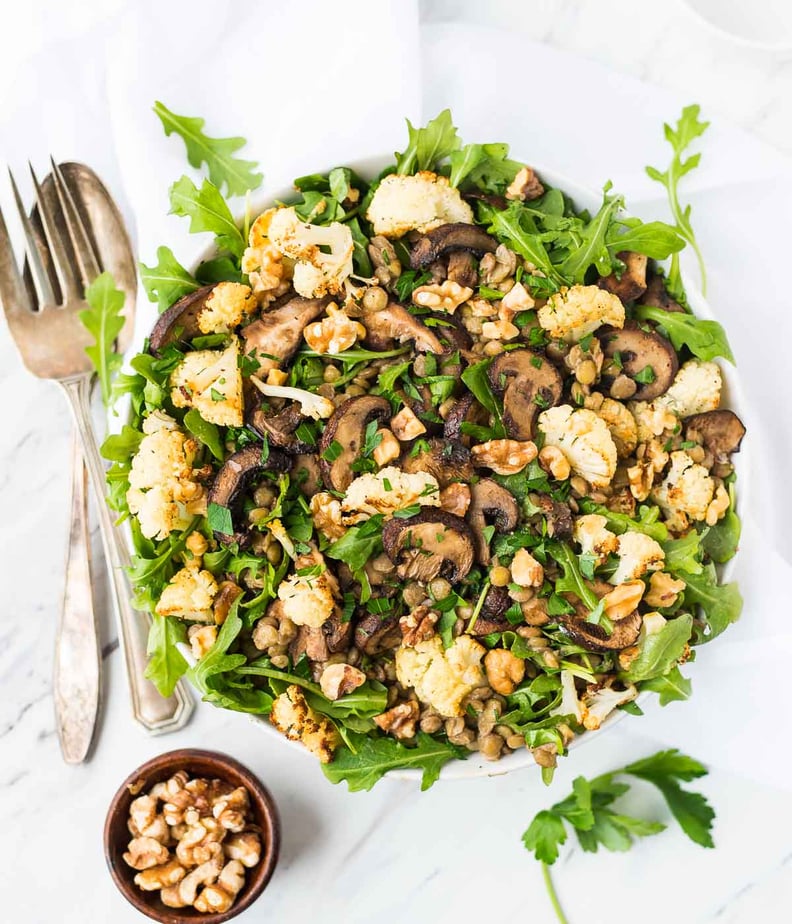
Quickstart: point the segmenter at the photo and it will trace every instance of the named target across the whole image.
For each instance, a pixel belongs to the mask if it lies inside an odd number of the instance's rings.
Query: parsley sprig
[[[659,790],[673,816],[689,839],[704,847],[714,847],[711,831],[715,812],[702,794],[682,788],[681,784],[704,776],[709,772],[701,763],[675,749],[669,749],[588,780],[580,775],[574,780],[571,795],[537,814],[522,837],[524,845],[541,864],[546,886],[560,924],[567,924],[548,868],[559,858],[559,849],[567,840],[567,826],[572,827],[584,852],[597,852],[600,846],[611,851],[626,851],[632,846],[635,838],[658,834],[667,827],[664,823],[634,817],[620,812],[613,808],[615,801],[630,790],[630,785],[616,778],[628,776],[650,783]]]
[[[79,319],[94,338],[94,343],[85,349],[96,371],[100,386],[103,403],[107,408],[111,401],[111,392],[112,380],[122,363],[122,357],[115,349],[115,341],[122,330],[125,322],[122,312],[125,300],[124,293],[115,287],[112,275],[108,272],[103,272],[85,290],[86,308],[79,313]]]

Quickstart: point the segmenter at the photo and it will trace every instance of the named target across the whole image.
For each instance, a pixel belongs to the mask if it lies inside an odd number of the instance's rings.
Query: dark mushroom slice
[[[262,462],[262,446],[257,444],[247,446],[228,457],[217,473],[209,490],[207,500],[209,504],[216,504],[229,510],[234,531],[228,534],[214,529],[215,538],[221,543],[228,544],[236,542],[243,544],[249,537],[241,522],[243,501],[246,493],[258,476],[266,471],[275,472],[286,472],[291,463],[285,454],[276,449],[271,449],[266,460]]]
[[[622,302],[633,302],[646,292],[647,286],[646,276],[648,259],[645,255],[632,252],[620,252],[615,255],[626,265],[620,277],[615,273],[599,278],[598,286],[618,296]]]
[[[664,279],[660,274],[654,273],[649,275],[646,290],[639,300],[640,304],[659,308],[666,311],[674,313],[685,313],[685,309],[671,297],[666,288]]]
[[[356,622],[354,633],[354,645],[370,657],[398,647],[401,642],[402,635],[399,623],[399,615],[395,611],[382,616],[375,614],[366,614]]]
[[[487,253],[494,252],[498,244],[497,240],[477,225],[465,223],[448,223],[434,229],[418,239],[410,254],[411,267],[416,270],[429,265],[453,251],[467,251],[480,257]]]
[[[432,439],[421,443],[417,452],[408,451],[402,457],[400,464],[402,470],[409,473],[426,472],[434,476],[442,489],[455,481],[469,482],[473,478],[474,472],[470,451],[459,442],[441,439]]]
[[[184,296],[176,302],[160,315],[153,328],[149,340],[149,348],[154,355],[158,355],[169,344],[186,344],[203,334],[198,325],[198,317],[216,285],[212,284],[200,288]]]
[[[391,407],[389,401],[382,397],[368,395],[350,398],[337,408],[326,424],[319,445],[319,465],[325,484],[333,490],[344,492],[355,477],[351,465],[356,459],[364,440],[366,427],[373,420],[385,421],[391,417]],[[332,444],[337,444],[340,448],[339,454],[330,462],[324,457]]]
[[[518,349],[500,354],[494,359],[488,370],[489,381],[496,394],[503,396],[503,422],[509,437],[518,440],[529,440],[533,438],[536,419],[541,410],[558,404],[562,396],[563,380],[555,366],[546,357],[527,349]]]
[[[310,498],[316,493],[322,490],[322,478],[318,460],[316,454],[312,451],[304,454],[298,454],[292,457],[292,465],[290,471],[291,476],[298,484],[299,489],[305,496]]]
[[[483,565],[488,565],[491,557],[488,541],[484,531],[488,525],[493,525],[499,534],[511,531],[516,527],[519,515],[519,508],[516,500],[510,491],[490,478],[482,478],[478,482],[470,484],[471,499],[466,518],[474,533],[477,561]]]
[[[482,201],[490,205],[499,210],[505,210],[509,204],[509,200],[503,196],[495,194],[486,193],[479,190],[471,190],[463,193],[462,195],[465,200],[469,202]]]
[[[441,576],[454,583],[463,579],[469,572],[474,560],[474,538],[471,529],[463,519],[434,507],[425,507],[419,513],[407,518],[393,518],[385,524],[382,535],[384,550],[397,567],[397,574],[403,580],[429,581],[436,577]]]
[[[258,372],[266,372],[288,362],[300,346],[306,326],[320,315],[328,303],[328,298],[310,299],[297,296],[291,298],[279,307],[265,311],[260,318],[242,329],[241,335],[245,342],[244,353],[249,354],[254,350],[254,357],[260,365]]]
[[[643,617],[636,610],[617,621],[613,622],[613,629],[610,636],[602,626],[587,622],[584,616],[565,614],[555,617],[568,636],[576,643],[589,651],[602,652],[621,650],[635,644],[639,636]]]
[[[444,348],[443,352],[450,353],[459,351],[464,357],[472,347],[473,341],[471,336],[466,329],[460,318],[445,312],[436,312],[426,316],[436,322],[432,329]]]
[[[733,411],[726,409],[719,409],[690,416],[685,422],[685,431],[686,439],[702,443],[706,449],[710,451],[718,462],[728,461],[730,454],[739,451],[742,439],[746,433],[746,429],[739,417]]]
[[[531,499],[535,506],[539,507],[547,523],[547,531],[550,538],[564,539],[569,538],[573,535],[574,521],[572,511],[568,504],[554,499],[544,494],[532,494]]]
[[[474,288],[478,282],[478,268],[475,256],[468,251],[457,250],[451,252],[448,257],[447,279],[467,288]]]
[[[315,448],[313,444],[302,441],[296,436],[295,432],[304,419],[299,403],[294,402],[275,414],[262,408],[259,400],[258,405],[247,412],[247,425],[260,436],[267,439],[270,446],[278,447],[291,454],[307,454],[313,452]]]
[[[339,613],[335,612],[319,627],[301,626],[289,649],[292,662],[296,663],[304,653],[310,661],[325,661],[333,654],[349,649],[352,638],[352,625],[350,621],[343,622]]]
[[[502,632],[513,628],[504,615],[511,605],[512,601],[505,587],[490,586],[485,596],[481,610],[468,634],[479,636],[486,635],[495,632]]]
[[[633,396],[634,400],[649,401],[665,393],[674,381],[679,365],[677,354],[669,340],[654,331],[643,330],[636,321],[627,321],[622,329],[607,326],[599,329],[596,333],[606,358],[613,359],[618,352],[620,373],[632,379],[648,368],[652,370],[652,382],[636,382],[637,387]],[[603,374],[602,382],[607,389],[615,377]]]
[[[394,342],[402,343],[409,342],[420,352],[427,352],[441,354],[446,351],[436,334],[417,318],[409,313],[405,307],[392,301],[385,309],[364,314],[359,319],[367,331],[365,343],[372,350],[386,350],[392,348]]]
[[[462,427],[463,423],[486,426],[488,421],[488,414],[486,410],[475,398],[470,392],[457,399],[445,418],[443,434],[446,439],[459,441],[466,445],[470,443],[471,438],[463,432]]]

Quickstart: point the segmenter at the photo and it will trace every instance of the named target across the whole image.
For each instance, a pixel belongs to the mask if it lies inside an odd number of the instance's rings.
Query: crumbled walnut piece
[[[251,831],[230,835],[223,843],[225,855],[232,860],[239,860],[246,868],[251,868],[258,864],[261,854],[261,842],[257,833]]]
[[[534,309],[535,305],[535,301],[522,283],[516,283],[509,291],[500,302],[499,307],[499,313],[500,317],[506,320],[512,320],[515,314],[522,311]]]
[[[192,654],[195,659],[199,660],[204,657],[216,642],[218,630],[216,626],[208,625],[193,625],[188,630],[188,638]]]
[[[515,554],[511,566],[511,576],[514,582],[524,587],[540,587],[544,580],[544,568],[525,548],[521,548]]]
[[[242,589],[234,581],[228,580],[219,582],[217,595],[214,600],[212,609],[215,622],[218,625],[222,625],[225,621],[233,603],[242,593]]]
[[[374,721],[380,729],[398,739],[406,739],[414,737],[416,732],[416,725],[420,716],[420,709],[418,704],[415,700],[402,703],[379,715],[374,717]]]
[[[366,680],[366,675],[358,669],[346,663],[335,663],[328,666],[323,670],[320,680],[320,686],[327,699],[336,700],[361,686]]]
[[[186,874],[186,870],[177,859],[173,858],[162,864],[147,869],[135,874],[134,883],[143,891],[154,891],[174,885],[181,881]]]
[[[495,692],[502,695],[510,695],[522,680],[525,674],[525,661],[506,649],[492,649],[485,654],[484,663],[488,683]]]
[[[412,300],[417,305],[435,310],[441,310],[453,314],[460,305],[468,300],[473,294],[473,290],[450,280],[441,283],[421,286],[415,289],[412,294]]]
[[[649,582],[649,589],[643,598],[645,603],[654,608],[663,608],[673,606],[676,602],[680,593],[685,589],[686,585],[684,581],[676,579],[666,572],[656,571],[651,574]]]
[[[434,626],[438,619],[438,615],[425,606],[418,606],[416,609],[400,618],[399,623],[402,633],[402,645],[413,648],[418,642],[427,640],[435,634]]]
[[[289,377],[289,373],[283,370],[273,368],[267,371],[266,383],[269,385],[281,386],[287,384]]]
[[[381,428],[376,431],[376,435],[380,437],[380,442],[374,449],[372,453],[373,459],[380,468],[399,458],[401,451],[401,446],[399,441],[391,430],[387,428]]]
[[[643,581],[637,579],[621,583],[603,598],[605,613],[611,621],[617,621],[627,616],[635,610],[643,597],[645,586]]]
[[[439,496],[441,509],[461,517],[465,517],[471,501],[471,494],[469,486],[465,484],[455,482],[440,490]]]
[[[556,480],[562,481],[569,478],[571,474],[571,467],[569,462],[564,454],[558,447],[552,446],[545,446],[539,452],[538,457],[539,463],[543,470],[547,472]]]
[[[151,837],[142,836],[131,839],[128,846],[128,851],[123,854],[123,859],[128,865],[137,870],[144,870],[164,864],[169,859],[169,853],[166,847],[157,840]]]
[[[715,492],[713,499],[707,507],[705,521],[708,526],[713,527],[724,516],[730,505],[730,499],[728,493],[722,485],[718,485]]]
[[[409,441],[414,439],[426,432],[426,427],[409,407],[405,406],[390,421],[391,430],[398,440]]]
[[[366,334],[366,329],[360,322],[350,319],[336,304],[331,302],[326,308],[326,316],[321,320],[308,325],[304,332],[304,338],[309,347],[317,353],[336,355],[352,347],[359,338],[363,338]]]
[[[495,286],[514,275],[517,265],[517,255],[503,244],[499,244],[494,253],[485,254],[479,263],[479,273],[481,281],[488,286]]]
[[[638,501],[643,501],[648,498],[653,486],[655,472],[651,463],[647,460],[640,460],[633,466],[628,467],[627,472],[630,491],[633,497]]]
[[[506,194],[506,199],[526,201],[535,199],[544,194],[544,188],[542,184],[531,167],[525,166],[518,171],[515,177],[507,189]]]
[[[484,339],[491,340],[511,340],[515,338],[519,335],[519,330],[510,320],[500,319],[497,321],[487,321],[482,324],[481,334]]]
[[[229,793],[223,795],[214,802],[211,813],[223,829],[237,833],[242,831],[246,823],[246,818],[249,808],[249,797],[247,789],[243,787],[238,787]]]
[[[536,445],[531,441],[519,441],[508,439],[497,439],[473,446],[471,452],[473,457],[474,465],[488,467],[498,474],[504,475],[513,474],[520,471],[536,458],[538,453]]]

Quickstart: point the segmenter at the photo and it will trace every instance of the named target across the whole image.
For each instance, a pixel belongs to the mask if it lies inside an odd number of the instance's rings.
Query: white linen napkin
[[[788,387],[792,328],[783,269],[788,265],[787,217],[792,206],[792,165],[788,159],[721,120],[714,120],[698,147],[704,153],[700,167],[685,178],[683,199],[693,203],[693,223],[706,260],[709,277],[708,299],[715,316],[724,323],[734,350],[749,430],[745,448],[750,460],[738,502],[744,526],[741,548],[733,569],[746,602],[741,620],[722,636],[697,651],[697,659],[683,670],[693,679],[692,701],[661,708],[653,697],[646,706],[647,717],[636,722],[636,731],[683,749],[715,766],[787,789],[792,788],[788,767],[792,751],[787,719],[788,677],[792,640],[790,624],[792,577],[792,543],[788,540],[792,501],[786,475],[792,452],[792,416]],[[644,165],[666,167],[671,151],[663,139],[662,123],[675,121],[683,106],[692,102],[596,64],[499,30],[448,23],[423,27],[423,121],[449,105],[465,141],[509,141],[515,157],[548,168],[596,191],[610,178],[638,217],[669,219],[663,190],[645,176]],[[697,278],[695,264],[686,263],[691,278]],[[459,67],[459,62],[476,60],[477,67]]]

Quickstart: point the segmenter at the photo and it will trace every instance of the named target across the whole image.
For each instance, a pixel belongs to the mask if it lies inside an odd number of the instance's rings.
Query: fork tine
[[[80,299],[83,295],[80,285],[70,261],[57,225],[56,215],[51,209],[43,194],[32,165],[28,163],[34,186],[37,205],[47,243],[64,302],[72,299]]]
[[[21,198],[13,173],[9,170],[9,177],[21,224],[26,238],[28,262],[40,310],[46,305],[53,305],[57,302],[49,275],[45,267],[46,256],[42,251],[42,245],[34,232],[28,215]]]
[[[6,314],[9,318],[29,310],[29,300],[15,256],[3,214],[0,208],[0,301]]]
[[[102,271],[99,257],[95,250],[59,165],[50,157],[52,169],[52,178],[64,216],[69,236],[81,276],[82,286],[87,287]]]

